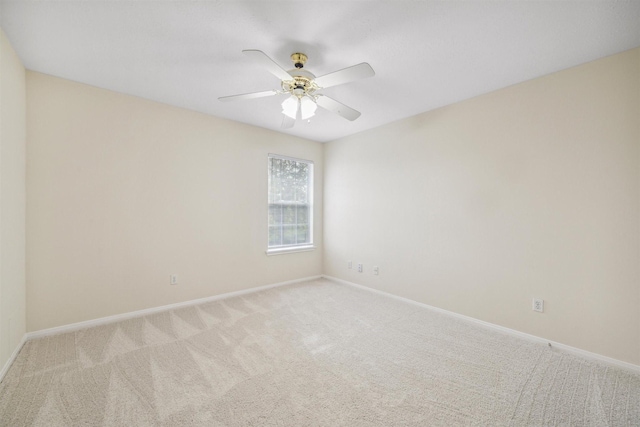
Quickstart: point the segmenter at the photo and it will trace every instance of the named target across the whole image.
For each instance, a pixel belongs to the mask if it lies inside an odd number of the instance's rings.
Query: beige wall
[[[29,142],[27,152],[27,299],[28,327],[31,331],[253,287],[322,274],[322,198],[323,148],[321,144],[32,72],[27,72],[27,120]],[[310,252],[270,256],[265,255],[267,234],[267,153],[275,153],[315,161],[315,231],[317,250]],[[169,285],[169,274],[178,274],[179,285]]]
[[[640,365],[640,62],[640,48],[339,140],[324,145],[27,71],[27,126],[29,133],[27,181],[27,310],[29,331],[324,273],[473,317]],[[313,160],[316,164],[315,233],[318,251],[266,257],[266,156],[270,152]],[[531,298],[542,297],[546,303],[543,315],[531,311]],[[365,273],[346,269],[347,260],[365,263]],[[179,274],[179,286],[167,284],[171,273]],[[371,266],[380,266],[380,276],[373,276]]]
[[[26,109],[25,78],[25,69],[12,48],[4,33],[0,29],[0,370],[20,343],[25,331],[25,190]]]
[[[325,246],[324,269],[326,274],[624,361],[640,364],[640,48],[527,82],[327,144],[325,148]],[[545,299],[545,313],[531,311],[532,297]],[[348,260],[364,263],[365,273],[346,269]],[[380,276],[373,276],[371,266],[379,265]]]

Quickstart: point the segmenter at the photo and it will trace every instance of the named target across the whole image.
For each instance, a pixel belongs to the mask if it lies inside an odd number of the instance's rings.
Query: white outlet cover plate
[[[536,298],[533,299],[532,308],[533,310],[539,312],[543,312],[544,310],[544,300]]]

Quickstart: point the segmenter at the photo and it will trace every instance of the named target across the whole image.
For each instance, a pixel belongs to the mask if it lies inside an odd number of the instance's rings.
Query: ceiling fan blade
[[[251,99],[265,97],[275,95],[277,95],[279,92],[275,90],[270,90],[268,91],[256,92],[252,93],[242,94],[229,96],[219,97],[219,101],[226,102],[231,101]]]
[[[348,120],[353,121],[357,119],[361,114],[361,113],[327,96],[323,95],[318,95],[316,102],[319,106],[325,109],[335,113],[343,117]]]
[[[362,63],[318,77],[314,80],[317,85],[322,88],[326,88],[346,83],[365,78],[370,77],[375,75],[375,73],[371,66],[367,63]]]
[[[242,52],[253,60],[261,65],[261,66],[281,80],[292,80],[291,75],[281,67],[279,65],[263,52],[259,50],[243,50]]]
[[[294,124],[295,124],[296,120],[288,116],[283,114],[283,120],[281,126],[281,128],[286,129],[293,128]]]

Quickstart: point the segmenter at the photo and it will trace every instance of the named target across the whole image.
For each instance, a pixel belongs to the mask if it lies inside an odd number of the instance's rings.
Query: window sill
[[[285,254],[289,253],[313,251],[316,247],[313,245],[308,245],[304,246],[299,246],[280,248],[269,249],[265,252],[268,256]]]

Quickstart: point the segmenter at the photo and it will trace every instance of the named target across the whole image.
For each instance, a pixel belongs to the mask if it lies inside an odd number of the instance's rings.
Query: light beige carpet
[[[585,360],[400,301],[324,280],[318,280],[167,312],[27,342],[0,387],[0,423],[4,426],[423,426],[543,426],[640,426],[640,376]]]

